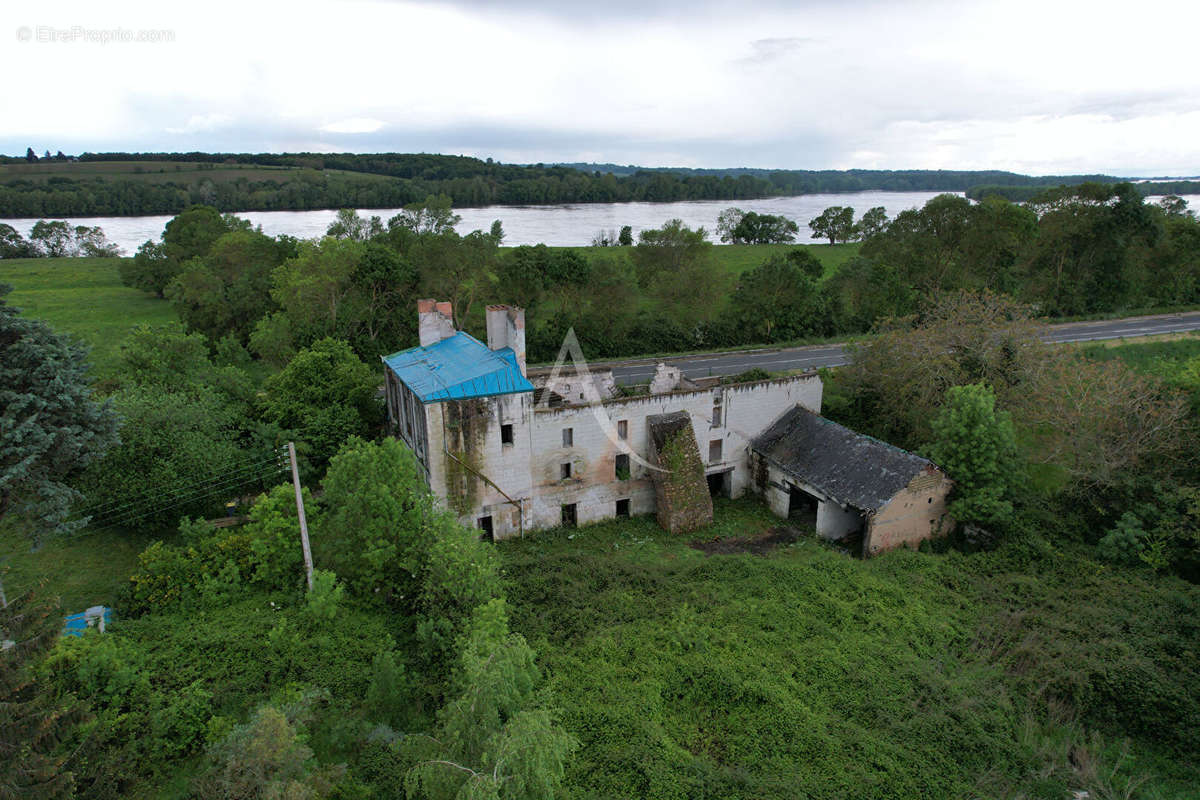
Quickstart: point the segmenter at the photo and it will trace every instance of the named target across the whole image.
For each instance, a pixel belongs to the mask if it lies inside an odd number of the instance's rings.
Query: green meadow
[[[166,301],[122,285],[118,273],[119,258],[42,258],[0,260],[0,283],[12,285],[13,289],[5,301],[21,309],[26,316],[44,320],[57,331],[72,334],[91,346],[93,372],[99,376],[105,376],[113,366],[121,343],[130,327],[141,324],[159,325],[177,321],[177,315]]]

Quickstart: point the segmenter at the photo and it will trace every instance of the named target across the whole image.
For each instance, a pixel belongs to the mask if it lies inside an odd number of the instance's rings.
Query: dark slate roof
[[[933,465],[931,461],[866,435],[855,432],[796,405],[751,442],[752,448],[780,468],[840,504],[851,506],[865,512],[876,511],[919,474]]]

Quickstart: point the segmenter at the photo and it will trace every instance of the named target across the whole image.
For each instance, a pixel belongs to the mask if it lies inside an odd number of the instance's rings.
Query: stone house
[[[823,384],[816,373],[723,386],[715,379],[688,381],[677,368],[660,364],[648,393],[627,396],[617,387],[610,370],[528,370],[525,361],[525,325],[523,309],[493,305],[486,308],[487,344],[453,327],[450,304],[418,301],[420,346],[384,357],[389,430],[411,447],[433,492],[466,524],[497,540],[537,529],[586,523],[616,517],[655,513],[669,531],[692,530],[711,519],[711,495],[737,497],[751,490],[769,495],[770,479],[758,480],[767,461],[753,451],[753,445],[773,424],[791,417],[797,409],[819,420]],[[832,494],[819,496],[820,504],[842,501]],[[672,459],[673,470],[662,465],[664,453]],[[789,480],[777,473],[775,482]]]
[[[863,557],[902,545],[911,545],[948,531],[953,524],[947,515],[946,501],[953,484],[933,462],[864,434],[857,433],[798,405],[789,410],[752,441],[750,457],[757,490],[779,516],[810,518],[819,534],[829,539],[859,541]]]

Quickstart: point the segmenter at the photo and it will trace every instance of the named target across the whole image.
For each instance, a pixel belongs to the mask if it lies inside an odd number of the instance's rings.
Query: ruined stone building
[[[819,417],[823,384],[816,373],[725,386],[715,379],[690,381],[676,368],[660,364],[646,393],[629,395],[616,385],[611,370],[526,369],[524,310],[503,305],[486,308],[487,344],[453,327],[450,304],[424,300],[418,303],[420,346],[384,357],[389,429],[415,453],[431,489],[466,524],[498,539],[538,529],[655,512],[666,530],[692,531],[712,520],[712,495],[737,497],[750,490],[764,495],[773,510],[795,516],[812,506],[818,532],[835,539],[862,533],[865,555],[937,533],[950,483],[932,463],[849,431]],[[813,435],[812,419],[846,435]],[[840,447],[839,455],[824,460],[811,454]],[[843,490],[842,477],[859,491]]]

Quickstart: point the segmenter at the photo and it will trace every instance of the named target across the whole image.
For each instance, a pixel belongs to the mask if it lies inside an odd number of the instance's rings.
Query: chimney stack
[[[452,306],[450,302],[438,302],[431,299],[418,300],[419,336],[419,344],[423,347],[430,346],[455,335],[456,331],[453,323]]]
[[[511,348],[515,355],[521,374],[526,376],[525,327],[524,309],[505,305],[488,305],[486,311],[487,345],[492,350]]]

